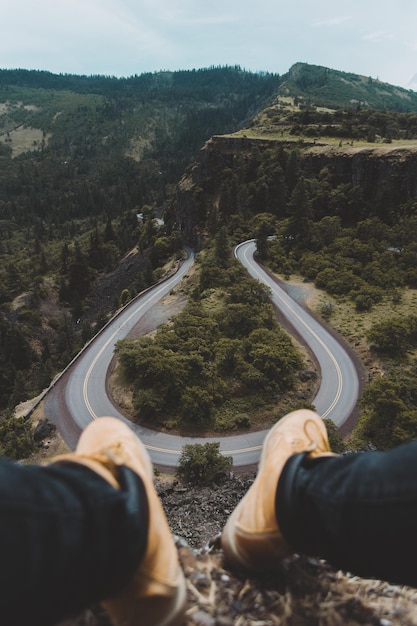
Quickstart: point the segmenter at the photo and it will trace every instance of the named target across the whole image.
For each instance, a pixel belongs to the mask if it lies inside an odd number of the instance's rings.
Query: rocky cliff
[[[221,172],[227,168],[234,172],[242,160],[247,160],[256,151],[260,152],[281,147],[291,150],[297,148],[300,153],[301,170],[306,178],[316,178],[327,169],[333,188],[343,183],[361,188],[364,200],[369,201],[378,214],[378,205],[397,207],[403,203],[417,198],[417,146],[394,144],[378,144],[374,146],[356,147],[349,144],[339,147],[309,143],[283,142],[277,139],[264,139],[241,136],[213,136],[202,149],[197,161],[181,181],[178,188],[177,219],[186,235],[196,242],[199,237],[197,224],[202,224],[202,215],[207,209],[207,192],[211,193],[210,202],[216,204],[216,195],[219,190],[218,182]],[[203,188],[206,193],[205,198],[206,207],[201,202]]]
[[[197,161],[182,178],[178,186],[177,194],[176,221],[183,233],[194,246],[199,247],[203,230],[201,226],[204,221],[207,208],[201,194],[202,189],[211,191],[212,195],[211,202],[215,204],[218,185],[219,173],[226,168],[234,170],[240,157],[248,157],[256,149],[264,150],[273,147],[276,142],[268,140],[228,136],[213,136],[204,146],[199,153]]]
[[[332,174],[333,181],[337,184],[346,183],[361,187],[366,199],[381,199],[387,196],[395,197],[398,204],[417,197],[417,147],[409,147],[393,144],[375,147],[357,148],[348,146],[344,148],[335,148],[315,146],[304,151],[303,157],[306,175],[313,177],[317,176],[324,168],[328,168]]]

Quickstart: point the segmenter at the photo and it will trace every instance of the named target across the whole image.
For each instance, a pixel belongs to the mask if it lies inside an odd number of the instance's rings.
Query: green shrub
[[[325,418],[323,421],[325,424],[327,431],[330,447],[333,452],[341,454],[346,451],[346,447],[340,434],[334,422],[330,419]]]
[[[203,444],[187,444],[183,447],[177,470],[177,476],[182,480],[191,484],[200,485],[209,485],[222,482],[227,476],[231,469],[233,463],[232,458],[223,456],[220,452],[220,443],[209,443]]]
[[[128,289],[123,289],[121,293],[119,298],[119,302],[121,306],[124,306],[130,301],[131,297],[130,293]]]
[[[41,326],[41,317],[39,312],[28,309],[22,309],[19,313],[19,321],[27,324],[33,326]]]
[[[34,450],[34,442],[31,422],[20,418],[14,418],[9,412],[0,418],[0,456],[3,455],[13,460],[20,460],[28,457]]]
[[[330,302],[324,302],[326,303],[322,303],[320,308],[320,312],[323,318],[328,319],[329,319],[334,311],[334,304]]]

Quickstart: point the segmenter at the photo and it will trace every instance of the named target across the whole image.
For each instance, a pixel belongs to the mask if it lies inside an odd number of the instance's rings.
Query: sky
[[[0,0],[0,69],[17,68],[47,70],[55,73],[96,74],[126,76],[162,70],[194,69],[222,65],[238,65],[247,70],[285,74],[295,62],[303,62],[368,76],[396,85],[417,90],[417,0],[352,0],[341,2],[332,0],[184,0]]]

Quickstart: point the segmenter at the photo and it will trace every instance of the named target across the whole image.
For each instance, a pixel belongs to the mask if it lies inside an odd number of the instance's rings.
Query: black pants
[[[324,558],[337,567],[359,575],[384,579],[396,583],[417,586],[417,441],[386,452],[368,452],[308,461],[304,454],[295,455],[288,460],[279,481],[276,497],[277,520],[285,538],[296,552]]]
[[[0,622],[11,626],[47,626],[81,611],[91,603],[105,598],[121,589],[131,577],[140,562],[146,547],[148,520],[147,501],[142,482],[129,468],[121,468],[118,480],[122,488],[118,491],[89,469],[73,463],[43,467],[27,467],[1,460],[0,471]]]

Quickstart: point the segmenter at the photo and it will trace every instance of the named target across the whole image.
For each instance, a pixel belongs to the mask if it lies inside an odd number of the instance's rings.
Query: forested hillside
[[[161,276],[163,264],[180,253],[184,241],[202,250],[199,260],[200,281],[193,291],[185,322],[200,320],[204,337],[199,361],[190,366],[189,393],[180,397],[174,378],[165,397],[150,380],[145,391],[143,371],[129,365],[132,348],[162,362],[167,339],[158,337],[152,351],[146,342],[119,347],[131,382],[141,388],[134,400],[138,415],[157,422],[168,404],[173,407],[178,424],[196,399],[206,407],[205,415],[223,428],[225,415],[239,415],[246,424],[248,404],[257,405],[256,385],[266,390],[270,402],[293,385],[300,363],[298,355],[265,352],[269,334],[279,332],[261,306],[256,313],[249,293],[234,283],[243,281],[234,266],[226,268],[218,257],[220,232],[228,245],[248,237],[257,237],[260,258],[282,276],[300,275],[336,298],[346,299],[359,316],[389,302],[401,302],[416,286],[416,184],[417,94],[370,79],[298,63],[284,76],[249,73],[237,67],[146,74],[128,78],[73,76],[21,70],[0,70],[0,409],[11,410],[18,401],[37,394],[120,305]],[[398,340],[385,341],[392,334],[382,327],[373,327],[366,341],[391,358],[402,356],[402,379],[391,360],[394,389],[402,389],[414,365],[415,319],[412,312],[395,321],[385,321],[389,328],[398,327]],[[408,385],[408,395],[390,411],[382,446],[391,438],[403,439],[415,434],[414,386]],[[256,368],[251,362],[253,355],[239,328],[246,309],[259,350]],[[191,338],[184,338],[183,364],[195,358]],[[279,367],[288,368],[283,384],[274,387],[272,374]],[[233,388],[242,410],[228,406]],[[331,318],[335,304],[333,299],[321,312]],[[365,435],[377,431],[373,416]],[[209,375],[213,386],[209,394],[204,386]],[[181,336],[183,320],[174,328]]]
[[[279,90],[280,95],[295,97],[299,102],[308,106],[323,107],[334,109],[361,108],[402,112],[417,111],[417,93],[406,89],[385,83],[377,79],[356,74],[344,72],[305,63],[297,63],[290,68],[288,73],[282,76],[282,83]]]
[[[101,274],[115,269],[125,253],[137,246],[141,261],[137,265],[139,272],[124,285],[123,301],[156,279],[155,270],[168,256],[182,248],[181,233],[174,231],[172,223],[158,229],[153,218],[162,216],[174,185],[199,148],[211,134],[235,130],[257,111],[277,89],[278,76],[252,74],[235,67],[191,71],[147,74],[124,79],[62,75],[21,70],[0,71],[0,340],[0,407],[13,406],[17,401],[39,392],[103,321],[109,312],[109,304],[105,301],[101,312],[88,301],[94,281]],[[110,311],[121,304],[117,298],[110,303]]]
[[[268,127],[264,110],[253,122],[250,129],[225,137],[214,137],[206,145],[198,161],[181,181],[177,206],[177,219],[196,242],[213,237],[219,228],[226,227],[229,236],[235,243],[252,237],[256,238],[259,258],[273,271],[287,279],[297,276],[323,290],[328,296],[317,313],[332,324],[342,310],[351,320],[348,333],[353,346],[366,354],[369,367],[369,380],[362,401],[362,414],[354,446],[371,442],[379,448],[385,448],[417,437],[417,389],[415,381],[415,369],[417,361],[417,188],[415,184],[417,172],[417,146],[415,130],[405,138],[402,134],[417,123],[417,115],[353,110],[329,112],[334,121],[329,130],[321,129],[318,143],[311,141],[311,123],[320,112],[291,104],[281,108]],[[339,116],[352,122],[344,135],[343,145],[334,142]],[[397,128],[394,138],[387,139],[381,125],[384,119]],[[358,138],[358,132],[372,132],[371,139]],[[288,132],[276,133],[281,122]],[[359,126],[358,119],[368,119],[370,123]],[[336,329],[340,330],[340,322],[335,322]]]

